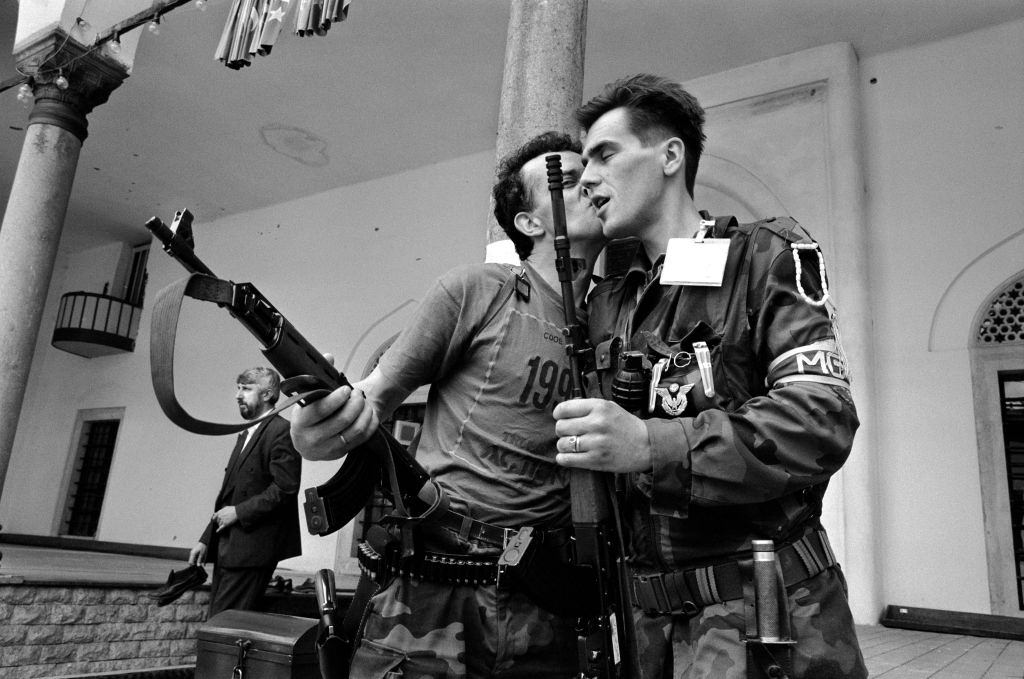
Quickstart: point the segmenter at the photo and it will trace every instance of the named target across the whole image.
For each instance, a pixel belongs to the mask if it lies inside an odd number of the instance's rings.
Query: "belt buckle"
[[[671,606],[662,573],[654,573],[633,576],[633,593],[639,608],[649,615],[663,615],[670,612]]]
[[[497,562],[496,585],[499,590],[508,586],[507,579],[507,573],[518,566],[532,544],[533,538],[533,527],[524,527],[519,529],[504,528],[503,543],[503,550]]]
[[[665,583],[664,574],[660,573],[650,577],[650,581],[652,584],[652,593],[655,599],[655,602],[659,609],[657,613],[663,614],[671,613],[673,609]]]
[[[684,597],[678,607],[674,605],[666,583],[666,573],[655,573],[644,575],[636,576],[633,583],[634,595],[640,608],[650,615],[670,615],[681,614],[689,618],[694,617],[700,610],[696,603],[690,599]],[[648,591],[649,596],[643,596],[642,590]],[[692,595],[687,586],[687,595]]]

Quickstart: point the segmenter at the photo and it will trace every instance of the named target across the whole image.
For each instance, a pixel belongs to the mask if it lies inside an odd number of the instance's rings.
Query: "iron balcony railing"
[[[78,291],[64,294],[61,299],[52,340],[53,347],[88,358],[133,351],[142,309],[121,299],[102,294]]]

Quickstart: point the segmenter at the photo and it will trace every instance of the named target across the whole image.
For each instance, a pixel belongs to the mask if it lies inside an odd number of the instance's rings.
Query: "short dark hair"
[[[237,379],[237,384],[258,384],[262,388],[271,392],[270,404],[274,405],[279,398],[281,381],[278,373],[272,369],[260,366],[257,366],[246,370],[239,375]]]
[[[692,199],[697,169],[706,138],[703,130],[705,112],[695,97],[675,82],[659,76],[648,74],[637,74],[614,81],[605,86],[604,90],[576,110],[575,117],[585,132],[603,115],[614,109],[622,107],[628,109],[631,130],[646,147],[669,136],[677,136],[684,142],[685,152],[686,188]]]
[[[519,212],[532,209],[534,197],[530,195],[528,189],[523,182],[521,171],[523,166],[529,161],[545,153],[554,153],[568,151],[579,153],[581,149],[580,142],[566,134],[554,131],[547,131],[532,138],[508,154],[498,163],[497,180],[492,190],[494,201],[494,214],[498,223],[512,241],[521,260],[526,260],[532,252],[534,240],[516,229],[514,219]]]

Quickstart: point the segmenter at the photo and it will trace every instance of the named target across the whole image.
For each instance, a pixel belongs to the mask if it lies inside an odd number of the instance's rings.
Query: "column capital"
[[[81,45],[61,29],[57,29],[21,49],[14,55],[19,71],[27,75],[34,94],[35,104],[29,116],[29,124],[44,123],[62,127],[83,142],[87,135],[87,115],[96,107],[106,102],[111,92],[119,86],[129,74],[123,65],[105,56],[98,50]]]

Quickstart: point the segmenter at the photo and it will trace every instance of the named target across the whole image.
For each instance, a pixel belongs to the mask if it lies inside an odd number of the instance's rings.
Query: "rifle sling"
[[[150,341],[151,375],[157,400],[166,416],[177,425],[189,432],[204,435],[226,435],[240,432],[275,416],[303,399],[316,394],[320,389],[293,395],[281,402],[271,411],[256,419],[241,423],[225,424],[199,420],[185,411],[176,398],[173,369],[176,334],[182,300],[187,296],[202,301],[209,301],[223,306],[232,303],[234,283],[201,274],[193,274],[169,285],[157,294],[153,310]]]
[[[314,399],[329,393],[323,389],[300,390],[294,385],[309,384],[304,376],[292,376],[282,382],[282,391],[295,393],[277,404],[275,408],[257,419],[235,424],[215,423],[197,419],[184,410],[176,398],[173,367],[176,335],[181,305],[186,296],[230,307],[234,298],[234,283],[211,276],[194,273],[167,286],[157,294],[153,310],[150,341],[151,375],[155,393],[162,410],[171,421],[189,432],[204,435],[227,435],[242,431],[272,417],[306,399]],[[320,535],[326,535],[343,527],[364,507],[377,485],[383,482],[389,488],[401,515],[411,516],[404,504],[393,457],[395,453],[384,441],[386,452],[381,456],[349,455],[334,476],[325,483],[307,491],[307,524],[310,492],[322,502],[324,513],[324,524],[315,530],[310,523],[310,532]],[[387,478],[381,478],[381,471],[386,468]]]

